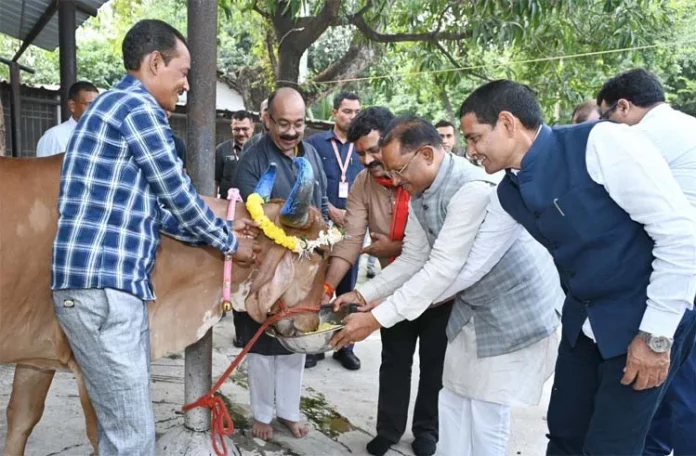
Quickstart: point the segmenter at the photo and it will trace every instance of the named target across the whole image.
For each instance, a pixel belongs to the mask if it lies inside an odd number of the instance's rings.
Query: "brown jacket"
[[[350,190],[346,208],[345,221],[346,238],[333,248],[331,256],[339,257],[354,265],[360,255],[367,229],[372,233],[377,233],[389,236],[390,231],[396,192],[396,188],[387,188],[379,183],[373,178],[368,169],[364,169],[357,176]],[[386,268],[389,258],[379,258],[381,266]]]

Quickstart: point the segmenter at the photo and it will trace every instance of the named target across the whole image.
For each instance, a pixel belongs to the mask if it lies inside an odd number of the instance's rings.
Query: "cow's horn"
[[[265,202],[268,202],[273,188],[276,176],[276,163],[270,163],[268,167],[263,174],[256,185],[255,192],[261,196]]]
[[[298,169],[296,181],[281,211],[280,218],[282,224],[286,226],[298,228],[306,226],[308,221],[309,209],[312,201],[315,183],[314,173],[311,165],[308,160],[303,157],[299,157],[292,160]]]

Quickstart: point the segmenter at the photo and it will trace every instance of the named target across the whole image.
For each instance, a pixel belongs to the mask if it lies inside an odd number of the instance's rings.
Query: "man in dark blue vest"
[[[529,87],[503,80],[489,83],[475,90],[460,107],[461,123],[470,152],[480,160],[489,174],[506,168],[506,175],[497,190],[502,207],[551,252],[567,295],[563,310],[563,333],[548,414],[549,434],[548,455],[642,455],[645,437],[666,385],[691,352],[696,336],[696,317],[692,308],[696,289],[696,216],[660,154],[647,138],[627,126],[604,122],[552,128],[543,125],[540,106]]]

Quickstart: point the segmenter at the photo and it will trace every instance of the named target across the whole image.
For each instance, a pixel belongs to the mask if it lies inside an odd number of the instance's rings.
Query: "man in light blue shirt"
[[[98,90],[92,83],[85,81],[78,81],[71,86],[69,90],[69,99],[68,104],[72,115],[68,120],[58,125],[51,128],[44,133],[37,144],[37,157],[46,157],[60,153],[65,152],[68,143],[77,124],[81,117],[98,95]]]

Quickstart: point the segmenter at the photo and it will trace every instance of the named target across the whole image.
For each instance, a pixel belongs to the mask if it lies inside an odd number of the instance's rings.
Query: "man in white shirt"
[[[605,122],[550,128],[544,125],[537,97],[527,86],[501,79],[479,87],[464,101],[459,113],[470,152],[481,159],[488,173],[506,169],[506,174],[497,191],[502,207],[552,254],[566,293],[563,315],[563,335],[559,349],[548,417],[549,435],[548,455],[642,455],[647,431],[667,383],[689,355],[696,338],[696,316],[692,306],[696,289],[696,216],[658,150],[637,129]]]
[[[515,405],[535,405],[540,400],[543,383],[552,372],[558,340],[555,331],[559,323],[555,308],[563,299],[558,276],[548,253],[502,210],[495,197],[495,188],[490,177],[466,159],[445,152],[437,130],[425,120],[403,116],[394,120],[383,134],[380,144],[384,163],[394,182],[412,195],[402,254],[378,276],[354,292],[337,298],[338,304],[349,302],[371,303],[382,298],[388,298],[378,306],[364,305],[361,310],[370,312],[348,316],[345,329],[331,341],[338,345],[362,339],[380,327],[390,327],[401,321],[416,319],[432,305],[457,294],[446,330],[449,342],[446,350],[442,389],[439,398],[439,439],[437,454],[444,456],[505,456],[509,434],[510,406]]]
[[[71,117],[66,121],[58,125],[51,128],[44,133],[37,144],[37,157],[46,157],[61,153],[66,151],[66,147],[79,120],[82,115],[96,98],[98,94],[97,88],[89,82],[85,81],[79,81],[70,86],[68,105],[71,112]]]
[[[643,69],[634,69],[618,75],[605,83],[598,94],[596,103],[600,105],[605,117],[614,121],[634,126],[648,137],[664,157],[674,177],[692,206],[696,207],[696,125],[696,118],[675,110],[665,103],[664,89],[656,76]],[[645,456],[667,455],[673,452],[674,456],[696,455],[696,439],[693,434],[696,429],[696,349],[693,349],[690,357],[678,370],[668,387],[653,420],[647,438],[644,452]]]
[[[596,121],[600,119],[600,109],[595,100],[588,100],[576,106],[571,116],[571,123],[577,124],[589,121]]]

